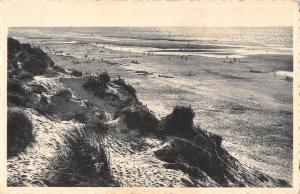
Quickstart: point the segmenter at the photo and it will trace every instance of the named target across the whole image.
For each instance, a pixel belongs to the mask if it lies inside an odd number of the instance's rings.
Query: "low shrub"
[[[76,112],[74,116],[74,118],[78,121],[82,123],[85,123],[88,119],[86,115],[86,113],[82,112]]]
[[[47,72],[48,64],[43,61],[41,59],[34,55],[29,54],[26,58],[23,63],[23,69],[33,74],[34,75],[39,75],[43,74]]]
[[[87,90],[93,92],[94,94],[95,95],[102,98],[105,96],[105,90],[106,90],[108,86],[106,81],[103,81],[103,79],[98,77],[92,76],[90,76],[87,81],[83,84],[83,87]]]
[[[8,92],[10,92],[20,94],[24,94],[25,92],[25,90],[20,81],[16,79],[9,79],[7,84],[7,88]]]
[[[59,97],[60,98],[64,99],[66,101],[70,101],[72,97],[72,94],[70,90],[66,89],[61,89],[63,90],[60,90],[50,98],[53,98],[51,99]]]
[[[126,83],[125,84],[125,80],[119,77],[117,80],[112,81],[113,83],[121,87],[123,87],[121,88],[128,92],[128,94],[129,94],[134,97],[136,98],[136,92],[135,88],[130,85]]]
[[[77,77],[82,77],[82,75],[83,75],[81,71],[75,70],[73,70],[75,69],[71,70],[71,75]]]
[[[26,116],[25,112],[18,108],[10,108],[8,109],[7,120],[7,150],[8,156],[11,156],[23,151],[24,151],[27,146],[34,140],[33,127],[31,122],[27,116]]]
[[[195,115],[195,114],[191,106],[175,106],[173,109],[172,113],[167,116],[163,119],[164,124],[163,125],[164,130],[168,133],[170,134],[181,135],[185,135],[190,136],[193,132],[193,119]]]
[[[18,94],[10,93],[8,91],[7,98],[8,103],[11,103],[17,106],[26,106],[26,99],[25,99],[20,95]]]
[[[58,66],[54,66],[53,69],[58,72],[62,73],[66,73],[65,69],[62,67]]]
[[[63,143],[57,151],[56,155],[50,163],[52,169],[52,173],[49,177],[48,186],[60,186],[64,187],[69,186],[117,186],[117,183],[113,180],[110,169],[110,162],[107,153],[103,147],[100,137],[93,135],[89,135],[82,129],[77,129],[69,133],[64,136]]]
[[[124,115],[124,119],[126,123],[128,128],[133,129],[139,129],[142,133],[153,132],[158,128],[159,121],[158,120],[152,112],[147,108],[141,105],[131,105],[133,106],[129,106],[123,109],[120,114],[123,115]]]
[[[47,92],[48,90],[46,87],[40,84],[37,83],[33,83],[29,85],[30,87],[31,92],[39,94],[42,94],[43,92]]]
[[[28,44],[20,44],[17,40],[10,38],[8,38],[7,46],[8,48],[8,60],[7,58],[8,69],[11,70],[10,74],[17,74],[21,72],[19,71],[25,70],[33,75],[40,75],[46,73],[48,67],[52,67],[54,63],[53,62],[48,56],[47,54],[43,52],[40,48],[32,47]],[[24,77],[22,78],[30,78],[30,75],[23,75]]]
[[[106,71],[102,73],[98,76],[101,80],[101,81],[107,85],[108,83],[109,81],[110,83],[110,77],[107,71]]]

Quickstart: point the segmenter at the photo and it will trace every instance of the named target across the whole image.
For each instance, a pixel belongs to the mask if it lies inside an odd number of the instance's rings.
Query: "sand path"
[[[109,154],[111,161],[111,166],[113,175],[121,184],[121,186],[130,187],[138,186],[151,187],[157,187],[166,186],[170,187],[175,186],[185,186],[182,181],[182,179],[190,179],[183,172],[170,169],[166,169],[163,165],[163,161],[159,160],[154,156],[152,148],[148,145],[151,144],[153,147],[161,142],[153,138],[134,137],[136,136],[130,133],[124,134],[120,134],[120,130],[119,132],[118,129],[112,129],[109,133],[105,138],[105,144]]]

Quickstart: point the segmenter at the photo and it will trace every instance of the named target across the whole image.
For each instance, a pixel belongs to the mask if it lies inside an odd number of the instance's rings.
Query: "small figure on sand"
[[[169,61],[171,59],[170,55],[169,57],[168,55]]]

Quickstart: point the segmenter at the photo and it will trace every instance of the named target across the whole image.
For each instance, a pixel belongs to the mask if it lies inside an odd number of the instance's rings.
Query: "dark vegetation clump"
[[[109,131],[110,127],[110,126],[99,119],[94,119],[96,120],[89,120],[84,128],[85,131],[88,132],[95,132],[101,134],[105,134]]]
[[[108,83],[110,79],[108,74],[106,73],[108,72],[105,72],[98,76],[92,76],[88,77],[88,79],[83,85],[84,88],[89,91],[93,92],[94,94],[95,95],[101,98],[103,98],[105,96],[105,92],[108,87]]]
[[[21,72],[24,70],[33,75],[40,75],[46,73],[48,67],[53,67],[54,63],[53,62],[48,56],[47,54],[43,52],[40,48],[34,47],[32,47],[28,44],[20,44],[17,40],[10,38],[8,38],[8,73],[9,77],[16,76]],[[27,75],[27,78],[29,78],[29,75]]]
[[[61,98],[65,100],[66,101],[70,101],[72,97],[72,94],[70,90],[66,89],[61,89],[63,90],[60,90],[51,97],[53,99],[59,97],[57,98]]]
[[[138,129],[143,133],[151,132],[155,132],[157,130],[159,122],[157,118],[155,116],[149,109],[144,106],[140,105],[132,105],[123,109],[120,113],[120,115],[124,115],[124,119],[126,123],[128,128],[133,129]]]
[[[54,66],[53,69],[57,72],[64,73],[65,75],[66,71],[63,67],[58,66]]]
[[[25,112],[18,108],[10,108],[8,109],[7,122],[7,149],[8,157],[12,156],[20,152],[24,151],[27,146],[34,140],[33,127],[31,122],[27,116],[26,116]]]
[[[23,64],[23,69],[35,75],[41,75],[47,72],[48,64],[43,62],[40,58],[39,60],[35,55],[28,55],[24,61]]]
[[[105,186],[119,186],[113,179],[111,173],[110,165],[110,161],[108,156],[102,144],[100,135],[89,135],[82,129],[77,129],[69,133],[64,136],[63,143],[57,151],[57,155],[51,162],[52,172],[47,182],[48,186],[63,187],[79,186],[83,187],[88,186],[94,187]]]
[[[7,83],[7,99],[8,103],[10,103],[19,106],[25,106],[28,99],[27,98],[26,90],[25,89],[20,81],[14,78],[13,79],[9,79]]]
[[[85,123],[88,119],[86,113],[84,112],[76,112],[74,116],[75,119],[81,123]]]
[[[121,87],[132,96],[135,98],[136,98],[136,91],[134,87],[126,83],[125,80],[119,77],[119,78],[113,81],[112,82],[117,85]]]
[[[76,70],[72,69],[71,71],[71,75],[77,77],[82,77],[82,75],[83,75],[81,71]]]
[[[101,74],[97,76],[106,84],[108,84],[109,81],[110,83],[110,77],[107,71],[106,71]]]
[[[191,106],[175,106],[173,109],[172,113],[168,115],[163,119],[162,124],[163,131],[167,133],[168,134],[181,135],[186,136],[190,136],[194,134],[193,121],[195,114]]]
[[[8,92],[16,93],[19,94],[24,94],[25,92],[25,90],[20,81],[16,79],[10,79],[9,81],[8,79],[7,88]]]
[[[46,87],[40,84],[36,83],[33,83],[29,85],[30,87],[31,92],[38,94],[42,94],[43,92],[47,92],[48,90]]]

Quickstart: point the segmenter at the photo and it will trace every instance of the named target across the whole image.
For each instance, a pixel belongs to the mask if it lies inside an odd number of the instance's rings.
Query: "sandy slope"
[[[51,120],[39,114],[35,111],[31,109],[27,109],[26,112],[32,122],[35,135],[35,142],[33,142],[31,146],[27,147],[26,151],[14,157],[7,160],[8,166],[8,186],[45,186],[43,181],[47,172],[50,159],[54,156],[57,143],[61,141],[61,137],[66,133],[70,132],[74,128],[79,126],[79,124],[72,121]]]

